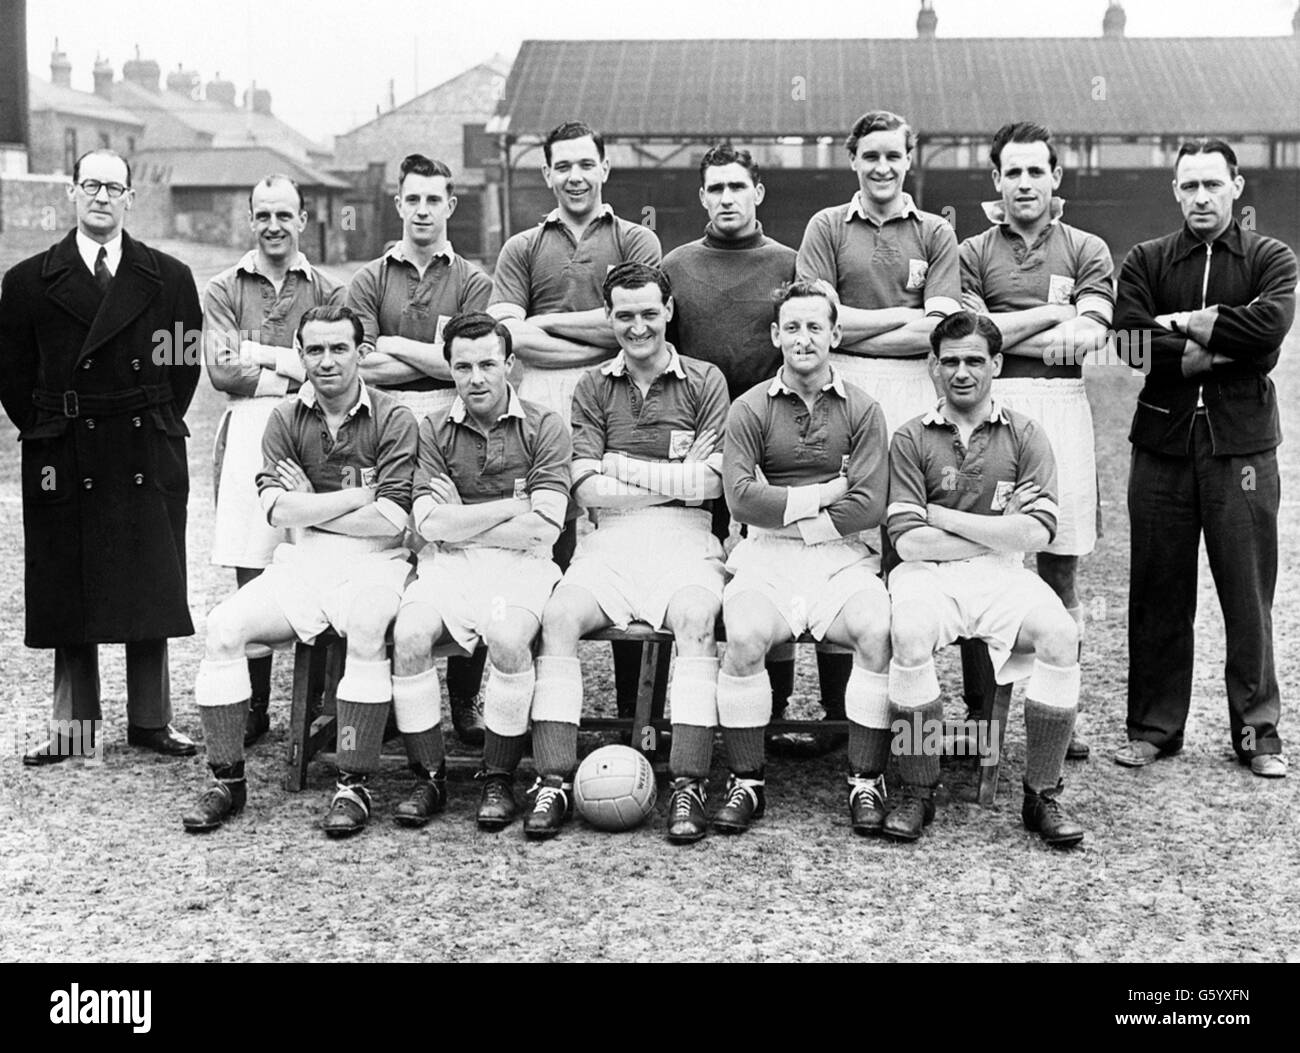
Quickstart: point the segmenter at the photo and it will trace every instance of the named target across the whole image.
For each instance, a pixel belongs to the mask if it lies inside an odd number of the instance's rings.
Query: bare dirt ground
[[[1268,783],[1236,765],[1229,746],[1222,677],[1223,628],[1208,569],[1203,562],[1193,707],[1183,754],[1140,771],[1121,770],[1108,755],[1124,738],[1127,566],[1127,428],[1139,380],[1120,367],[1098,366],[1090,374],[1107,534],[1081,572],[1091,622],[1084,660],[1082,729],[1094,746],[1093,760],[1067,770],[1067,805],[1090,831],[1080,850],[1051,852],[1019,824],[1024,738],[1020,707],[1014,706],[997,805],[987,810],[961,799],[975,786],[974,769],[946,768],[947,798],[927,835],[914,847],[852,837],[843,805],[843,753],[819,760],[769,762],[769,815],[743,838],[713,836],[690,848],[666,844],[662,811],[632,834],[605,835],[576,822],[552,843],[526,844],[517,825],[496,836],[478,832],[472,821],[478,792],[465,770],[453,774],[450,811],[421,832],[398,829],[387,817],[407,785],[396,763],[377,778],[375,822],[361,837],[340,844],[327,840],[316,826],[332,785],[328,769],[317,763],[307,792],[290,795],[280,785],[290,663],[278,658],[272,734],[250,753],[250,808],[226,828],[201,839],[184,834],[178,816],[205,781],[203,757],[170,762],[126,748],[122,649],[102,649],[107,750],[102,766],[76,760],[48,769],[24,769],[18,754],[48,714],[52,655],[24,649],[18,450],[12,425],[0,427],[0,959],[42,961],[387,960],[1040,960],[1121,961],[1300,960],[1300,923],[1293,906],[1300,856],[1294,816],[1300,777]],[[190,597],[199,636],[172,642],[175,722],[198,737],[192,687],[206,612],[234,586],[230,572],[210,566],[211,444],[222,401],[204,381],[191,411]],[[1282,446],[1284,510],[1275,629],[1282,694],[1291,707],[1300,685],[1300,544],[1297,445]],[[1289,431],[1300,392],[1300,339],[1293,333],[1276,374]],[[177,243],[159,245],[190,262],[200,283],[234,259],[234,252]],[[589,706],[609,706],[608,648],[585,644]],[[801,649],[797,707],[815,711],[816,682],[811,650]],[[44,244],[8,241],[0,249],[0,270]],[[944,657],[945,684],[955,686],[955,665]]]

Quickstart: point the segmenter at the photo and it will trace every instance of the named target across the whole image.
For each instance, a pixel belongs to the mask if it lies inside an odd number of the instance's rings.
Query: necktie
[[[95,279],[101,291],[106,293],[113,276],[108,267],[106,262],[107,250],[105,246],[101,246],[96,257],[94,272]]]

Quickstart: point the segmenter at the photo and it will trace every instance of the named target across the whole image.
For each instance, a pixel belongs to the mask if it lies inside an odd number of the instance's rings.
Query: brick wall
[[[55,237],[75,225],[75,209],[66,192],[69,181],[65,176],[30,175],[0,177],[0,231],[44,231]],[[126,221],[126,227],[134,235],[145,240],[172,236],[170,193],[166,186],[137,185],[135,199]]]
[[[506,77],[485,67],[475,67],[464,74],[335,139],[335,169],[362,170],[371,162],[384,161],[389,192],[395,189],[400,161],[407,154],[418,152],[445,162],[452,170],[458,187],[480,187],[484,182],[482,168],[464,169],[464,125],[485,124],[493,114]]]

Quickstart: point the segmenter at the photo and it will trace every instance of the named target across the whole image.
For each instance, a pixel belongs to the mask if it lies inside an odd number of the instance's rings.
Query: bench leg
[[[311,704],[312,691],[311,672],[313,647],[298,641],[295,651],[288,748],[284,779],[284,788],[290,792],[300,792],[305,788],[307,766],[310,760],[308,745],[312,721]]]
[[[667,664],[671,659],[670,645],[648,640],[643,646],[635,710],[632,729],[632,746],[653,758],[657,745],[657,736],[652,722],[657,704],[659,714],[663,713],[663,701],[666,695]]]
[[[978,795],[979,804],[990,808],[995,802],[1002,752],[1009,715],[1013,684],[996,685],[993,697],[993,703],[988,718],[990,725],[988,732],[990,751],[989,757],[982,757]]]

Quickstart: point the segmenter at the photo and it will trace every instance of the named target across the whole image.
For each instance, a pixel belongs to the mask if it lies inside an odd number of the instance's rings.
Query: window
[[[109,133],[105,132],[101,132],[98,134],[99,144],[99,148],[104,149],[111,149],[111,138]]]
[[[69,175],[73,172],[78,155],[77,144],[77,132],[74,127],[65,128],[64,139],[64,169]]]

